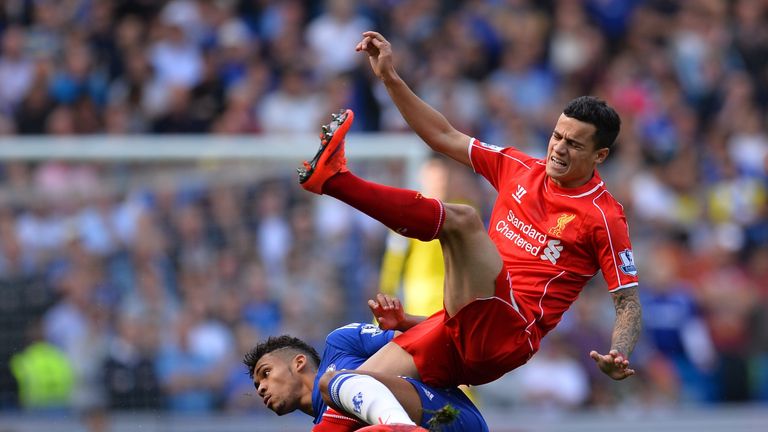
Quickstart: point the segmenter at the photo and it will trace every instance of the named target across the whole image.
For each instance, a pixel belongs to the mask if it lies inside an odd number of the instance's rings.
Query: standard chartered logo
[[[529,253],[534,257],[538,255],[541,248],[546,242],[546,235],[538,231],[533,224],[524,221],[520,219],[510,210],[508,213],[506,220],[499,220],[495,225],[495,230],[508,239],[515,245]]]
[[[533,257],[539,256],[541,260],[549,260],[552,264],[556,264],[564,248],[559,239],[548,239],[547,235],[537,229],[535,225],[519,218],[510,210],[506,218],[498,221],[494,227],[499,234],[509,240],[516,246],[522,249]]]
[[[549,260],[552,264],[556,264],[557,260],[561,255],[561,251],[563,250],[563,246],[560,245],[560,240],[553,239],[548,241],[547,245],[539,259],[545,260]]]

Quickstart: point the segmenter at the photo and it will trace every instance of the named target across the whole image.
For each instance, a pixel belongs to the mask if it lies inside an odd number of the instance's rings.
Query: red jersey
[[[610,292],[638,285],[638,280],[626,220],[622,207],[607,190],[597,171],[589,182],[578,188],[566,189],[558,186],[545,174],[545,161],[531,157],[513,148],[502,148],[483,143],[473,138],[469,147],[469,156],[473,169],[487,179],[499,193],[490,218],[489,234],[500,254],[510,277],[515,305],[531,324],[537,326],[542,336],[556,326],[562,315],[576,299],[585,284],[601,269]]]

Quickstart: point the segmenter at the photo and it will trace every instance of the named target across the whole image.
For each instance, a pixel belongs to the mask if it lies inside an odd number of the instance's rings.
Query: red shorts
[[[495,296],[476,300],[459,310],[454,316],[450,317],[442,310],[392,340],[412,355],[422,382],[437,387],[452,387],[458,385],[481,385],[495,380],[510,371],[526,363],[538,349],[540,337],[534,325],[529,326],[532,318],[526,318],[514,305],[505,269],[497,279]]]

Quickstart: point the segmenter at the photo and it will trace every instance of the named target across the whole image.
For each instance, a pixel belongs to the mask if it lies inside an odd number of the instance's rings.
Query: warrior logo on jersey
[[[502,147],[486,143],[481,141],[477,141],[481,146],[494,151],[498,152],[504,149]]]
[[[634,260],[632,250],[626,249],[618,253],[620,259],[622,263],[619,267],[623,273],[633,276],[637,275],[637,269],[634,263]]]
[[[556,226],[550,227],[549,234],[553,236],[560,237],[567,224],[574,220],[576,216],[572,214],[563,213],[558,217]]]
[[[521,200],[523,196],[528,192],[525,188],[518,184],[517,187],[517,191],[512,194],[512,198],[519,204],[521,204]]]

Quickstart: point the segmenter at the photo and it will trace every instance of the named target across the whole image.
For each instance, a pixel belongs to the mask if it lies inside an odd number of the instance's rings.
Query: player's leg
[[[412,355],[397,344],[393,342],[389,342],[365,361],[357,370],[362,371],[380,373],[396,376],[405,376],[420,379],[418,369]]]
[[[453,432],[474,431],[479,432],[488,431],[485,421],[479,411],[464,393],[457,388],[445,389],[438,389],[427,385],[416,380],[374,373],[356,371],[356,375],[367,375],[385,386],[394,396],[414,423],[427,427],[430,423],[434,423],[441,430],[447,432]],[[341,371],[327,373],[321,378],[319,383],[322,395],[326,403],[338,410],[338,405],[330,396],[329,389],[333,384],[333,379],[347,372]],[[379,394],[373,394],[374,399]]]
[[[497,278],[503,267],[503,262],[495,245],[489,237],[479,214],[474,207],[458,204],[445,204],[446,217],[439,236],[445,262],[444,307],[448,316],[453,316],[462,308],[478,298],[485,298],[494,296]]]
[[[444,296],[445,317],[432,317],[409,330],[395,341],[386,345],[363,363],[358,369],[393,375],[412,377],[433,385],[446,386],[464,383],[461,368],[457,366],[464,360],[445,328],[444,318],[455,316],[460,310],[477,299],[493,297],[496,290],[496,281],[502,270],[503,264],[496,247],[487,235],[483,224],[475,209],[467,205],[446,204],[446,219],[439,236],[446,265]]]
[[[421,400],[414,387],[404,379],[394,376],[375,373],[355,371],[335,371],[325,373],[319,381],[320,390],[324,400],[331,407],[358,418],[369,424],[416,424],[420,423],[422,416]]]
[[[377,220],[394,231],[408,237],[426,241],[436,238],[445,217],[442,203],[438,200],[425,197],[416,191],[391,187],[370,182],[353,175],[347,168],[344,152],[345,136],[354,118],[352,111],[348,110],[334,116],[331,123],[322,127],[321,145],[313,160],[304,163],[304,167],[299,169],[299,180],[302,187],[309,191],[319,194],[326,194],[342,201]]]
[[[355,116],[351,110],[334,115],[331,123],[322,127],[321,146],[313,160],[305,163],[303,168],[299,170],[299,179],[302,187],[314,193],[330,195],[367,214],[401,235],[426,241],[439,237],[446,264],[445,291],[445,307],[450,317],[475,298],[492,296],[495,290],[495,281],[502,267],[502,261],[495,247],[486,234],[486,230],[476,210],[472,206],[453,204],[444,205],[439,200],[427,198],[415,191],[386,186],[366,181],[355,176],[347,169],[344,153],[345,137]]]

